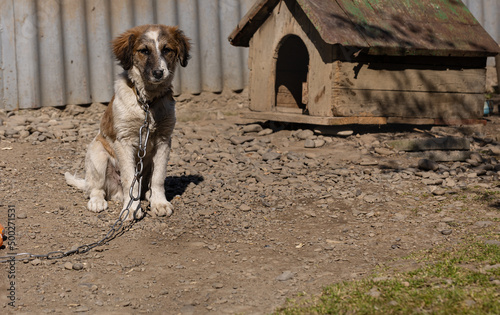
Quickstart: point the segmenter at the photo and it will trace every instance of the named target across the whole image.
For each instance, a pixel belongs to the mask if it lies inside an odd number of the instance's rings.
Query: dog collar
[[[127,84],[133,91],[139,104],[140,104],[143,109],[153,103],[156,99],[161,97],[156,97],[154,98],[150,101],[149,102],[142,97],[137,91],[137,89],[134,83],[129,79],[127,79]],[[173,90],[171,85],[167,90],[167,91],[165,95],[168,99],[172,101],[174,100],[173,95]]]

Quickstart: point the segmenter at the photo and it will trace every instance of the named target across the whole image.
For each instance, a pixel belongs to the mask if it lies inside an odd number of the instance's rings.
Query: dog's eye
[[[146,48],[144,48],[137,51],[139,51],[139,52],[145,55],[150,55],[150,50]]]
[[[173,50],[167,47],[165,47],[162,49],[162,52],[163,54],[167,54],[171,52]]]

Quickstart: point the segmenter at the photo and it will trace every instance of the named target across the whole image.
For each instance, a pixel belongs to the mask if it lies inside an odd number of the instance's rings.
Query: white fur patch
[[[149,30],[149,31],[145,33],[145,36],[150,39],[154,41],[154,46],[155,44],[156,51],[158,58],[158,64],[160,65],[160,69],[164,71],[163,77],[164,77],[168,76],[169,72],[168,66],[166,61],[162,54],[160,44],[159,37],[160,35],[159,30]]]

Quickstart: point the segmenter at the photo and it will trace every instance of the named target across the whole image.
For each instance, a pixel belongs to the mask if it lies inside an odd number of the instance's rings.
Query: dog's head
[[[177,60],[183,68],[188,64],[190,45],[189,38],[186,37],[183,32],[176,27],[167,26],[158,24],[156,25],[144,25],[135,27],[123,33],[113,40],[112,45],[113,51],[121,66],[126,70],[132,70],[140,74],[144,82],[151,84],[159,84],[172,80]]]

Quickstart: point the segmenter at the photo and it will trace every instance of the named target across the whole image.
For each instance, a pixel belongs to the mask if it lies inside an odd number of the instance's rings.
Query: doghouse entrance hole
[[[307,110],[305,102],[307,98],[302,96],[307,94],[307,77],[309,65],[309,55],[306,47],[303,41],[298,36],[292,35],[284,38],[281,46],[278,51],[278,58],[276,66],[276,82],[275,86],[276,98],[276,106],[278,110],[282,111],[306,114]]]

